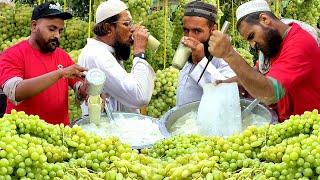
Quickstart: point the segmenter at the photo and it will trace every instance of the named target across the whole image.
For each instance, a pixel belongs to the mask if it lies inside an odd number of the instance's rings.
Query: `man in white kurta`
[[[184,16],[182,20],[183,24],[184,34],[182,41],[183,44],[191,49],[192,53],[188,61],[180,72],[179,83],[178,82],[176,106],[180,106],[192,102],[201,100],[203,92],[202,88],[204,84],[213,83],[217,80],[223,80],[229,78],[234,77],[235,73],[231,69],[222,59],[212,57],[208,51],[208,43],[210,36],[210,32],[217,29],[216,18],[217,8],[212,5],[199,1],[193,1],[186,5]],[[210,61],[206,69],[205,67],[208,61],[208,58]],[[199,78],[204,70],[203,77]]]
[[[106,80],[103,91],[107,96],[107,100],[112,111],[131,112],[139,112],[138,109],[143,106],[148,104],[151,98],[154,87],[155,72],[149,64],[144,54],[147,45],[148,31],[142,26],[134,28],[132,25],[132,19],[127,7],[124,3],[118,0],[108,0],[108,1],[101,3],[97,9],[96,19],[96,24],[94,28],[95,38],[89,38],[79,57],[79,64],[90,69],[93,68],[98,68],[104,72],[106,76]],[[130,46],[133,45],[134,53],[133,65],[130,74],[124,68],[121,60],[129,58],[130,52]],[[87,114],[87,108],[85,103],[82,105],[83,115]]]

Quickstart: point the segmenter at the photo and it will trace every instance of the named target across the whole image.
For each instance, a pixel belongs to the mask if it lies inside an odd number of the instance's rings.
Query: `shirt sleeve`
[[[137,57],[133,59],[133,66],[131,72],[129,73],[122,67],[112,55],[111,53],[103,53],[92,55],[94,54],[89,55],[85,53],[83,53],[79,63],[88,68],[98,68],[102,70],[106,75],[106,80],[104,88],[104,91],[124,105],[131,108],[139,108],[144,105],[148,104],[151,98],[154,87],[155,74],[151,66],[144,60]]]

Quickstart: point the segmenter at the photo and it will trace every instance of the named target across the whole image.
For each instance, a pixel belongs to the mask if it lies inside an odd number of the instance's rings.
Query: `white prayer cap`
[[[129,9],[128,8],[126,4],[120,0],[108,0],[106,1],[101,3],[98,7],[96,11],[96,23],[99,23],[108,18],[118,14],[125,10]]]
[[[239,6],[236,11],[236,15],[237,21],[243,17],[249,14],[256,12],[267,11],[271,12],[271,10],[267,2],[268,1],[262,0],[252,0],[250,1],[245,3]]]

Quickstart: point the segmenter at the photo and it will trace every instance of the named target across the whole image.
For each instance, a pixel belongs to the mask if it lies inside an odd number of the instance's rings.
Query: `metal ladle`
[[[241,114],[241,118],[242,120],[244,119],[249,115],[250,115],[252,110],[258,105],[260,101],[257,99],[256,99],[250,103],[242,112]]]
[[[105,109],[107,116],[110,120],[111,121],[109,122],[114,121],[114,117],[111,110],[109,106],[109,102],[106,98],[105,107]]]

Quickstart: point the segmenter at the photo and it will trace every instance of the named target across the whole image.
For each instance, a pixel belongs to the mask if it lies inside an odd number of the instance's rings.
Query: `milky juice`
[[[156,52],[160,44],[160,43],[154,36],[150,35],[149,34],[148,40],[147,47],[154,52]]]
[[[90,69],[86,75],[86,79],[87,79],[89,86],[88,94],[91,96],[93,96],[100,95],[102,91],[103,86],[106,79],[105,73],[102,70],[95,68],[91,69]]]
[[[187,61],[191,54],[191,49],[180,42],[173,58],[172,65],[174,67],[177,69],[181,70]]]
[[[88,105],[89,119],[91,123],[98,124],[100,123],[101,112],[102,100],[99,95],[95,96],[89,96],[88,101]]]

